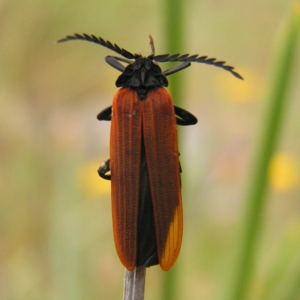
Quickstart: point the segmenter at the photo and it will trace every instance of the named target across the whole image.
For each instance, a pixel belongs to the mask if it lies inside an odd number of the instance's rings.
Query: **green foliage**
[[[292,70],[295,63],[297,42],[299,37],[300,23],[300,7],[295,5],[288,20],[275,63],[275,67],[272,73],[272,77],[266,110],[262,118],[260,129],[260,138],[257,143],[257,147],[253,161],[248,187],[245,198],[246,210],[240,239],[241,243],[241,256],[237,262],[238,266],[236,274],[236,283],[233,294],[229,299],[238,300],[248,299],[249,294],[249,288],[255,266],[257,262],[257,245],[260,233],[262,229],[266,215],[267,201],[266,195],[268,184],[268,169],[272,155],[274,154],[281,131],[282,121],[286,107],[288,103],[288,90],[291,79]],[[292,299],[287,297],[283,299]]]

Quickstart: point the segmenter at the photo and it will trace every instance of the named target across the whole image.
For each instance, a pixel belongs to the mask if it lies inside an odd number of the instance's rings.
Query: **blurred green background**
[[[0,299],[10,300],[29,299],[121,299],[124,269],[116,255],[112,233],[110,198],[110,183],[99,178],[96,171],[100,164],[109,157],[109,134],[110,122],[98,122],[95,115],[110,104],[116,90],[115,81],[120,72],[105,64],[104,57],[114,53],[95,44],[81,42],[55,43],[67,34],[80,33],[96,34],[134,53],[150,54],[148,35],[153,34],[157,54],[165,54],[167,50],[165,16],[172,13],[174,7],[161,1],[106,1],[84,0],[75,1],[1,0],[0,5],[0,79],[0,166],[1,211],[0,215]],[[289,14],[292,1],[283,0],[249,1],[206,1],[186,0],[182,5],[183,43],[173,53],[208,55],[228,62],[244,77],[245,81],[239,81],[227,72],[211,66],[196,64],[182,72],[181,106],[196,115],[199,121],[197,125],[180,129],[180,143],[181,163],[183,170],[184,231],[182,250],[176,265],[176,299],[225,299],[232,284],[239,245],[239,236],[245,208],[244,197],[252,155],[261,125],[261,119],[281,31]],[[279,143],[272,157],[268,173],[269,193],[255,256],[255,264],[248,295],[248,299],[300,299],[300,291],[295,291],[293,298],[284,297],[292,282],[300,282],[300,180],[299,176],[300,154],[300,117],[299,58],[294,63]],[[161,299],[164,271],[158,267],[147,269],[146,288],[146,299]],[[176,39],[177,27],[171,29]]]

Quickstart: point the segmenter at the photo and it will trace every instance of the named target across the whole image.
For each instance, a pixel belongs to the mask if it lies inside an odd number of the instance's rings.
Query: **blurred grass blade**
[[[164,0],[163,7],[164,5],[165,27],[165,37],[166,43],[167,53],[174,54],[178,52],[183,49],[183,36],[184,14],[184,4],[182,0]],[[163,273],[163,285],[162,290],[161,299],[166,300],[173,300],[177,299],[178,292],[177,290],[179,278],[178,274],[179,272],[177,263],[168,272]],[[184,97],[181,97],[183,93],[183,84],[181,72],[176,73],[169,80],[169,90],[172,96],[174,103],[180,106],[180,101]],[[179,139],[180,142],[180,136]]]
[[[183,50],[184,40],[183,42],[184,20],[184,4],[182,0],[165,0],[164,6],[165,10],[165,37],[166,43],[167,53],[172,54],[178,53]],[[170,84],[169,89],[175,104],[180,106],[182,102],[183,87],[182,89],[183,81],[182,79],[183,73],[179,72],[168,78]],[[164,66],[168,66],[165,63]]]
[[[260,136],[255,154],[249,181],[245,202],[247,206],[244,223],[242,228],[241,247],[241,251],[238,263],[234,286],[233,293],[229,299],[232,300],[242,300],[246,298],[255,262],[255,254],[258,237],[262,227],[262,223],[264,216],[266,202],[267,180],[267,174],[269,162],[277,143],[283,114],[287,103],[287,93],[295,57],[296,52],[297,38],[299,34],[300,20],[300,9],[299,5],[295,5],[287,21],[272,74],[271,82],[266,110],[262,120]]]

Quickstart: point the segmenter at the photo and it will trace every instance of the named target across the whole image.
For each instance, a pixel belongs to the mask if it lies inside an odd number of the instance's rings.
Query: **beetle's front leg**
[[[99,167],[98,172],[99,176],[104,179],[109,180],[111,180],[111,174],[106,175],[106,173],[110,171],[110,159],[107,160]]]
[[[194,115],[187,111],[181,108],[174,105],[174,109],[176,117],[176,124],[179,125],[183,126],[192,125],[196,124],[198,122],[197,118]]]
[[[100,112],[97,116],[97,119],[101,121],[103,120],[106,121],[111,121],[112,113],[112,106],[110,106]]]

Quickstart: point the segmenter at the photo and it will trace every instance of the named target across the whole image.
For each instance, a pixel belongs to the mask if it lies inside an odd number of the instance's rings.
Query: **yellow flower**
[[[286,153],[277,153],[272,157],[269,167],[269,172],[268,174],[270,186],[276,190],[288,190],[294,188],[299,182],[298,163],[295,158],[291,155]]]
[[[93,198],[105,195],[109,195],[110,193],[110,187],[111,185],[109,180],[105,180],[100,177],[99,176],[97,172],[98,169],[102,161],[106,160],[105,159],[95,161],[91,161],[79,168],[77,175],[77,180],[79,187],[84,194],[89,197],[93,197]]]

